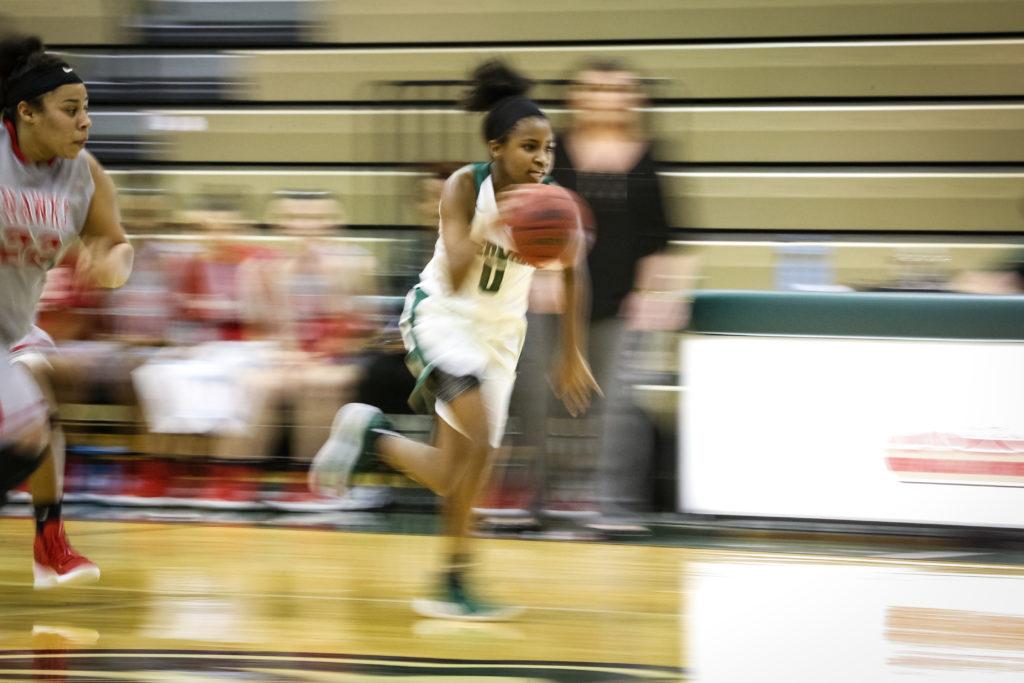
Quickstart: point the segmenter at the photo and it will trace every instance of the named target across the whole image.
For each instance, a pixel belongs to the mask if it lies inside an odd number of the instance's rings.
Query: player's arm
[[[442,189],[440,205],[440,232],[448,262],[448,268],[451,281],[452,291],[459,291],[471,267],[477,251],[477,245],[470,240],[470,231],[476,203],[476,190],[471,166],[466,166],[452,174],[445,182]]]
[[[562,328],[560,357],[556,366],[555,386],[557,394],[572,416],[585,412],[589,406],[591,393],[602,393],[591,372],[586,356],[586,314],[589,304],[587,296],[589,284],[585,255],[587,243],[581,230],[572,249],[567,250],[562,263],[563,290],[565,294],[565,303],[562,314]]]
[[[116,191],[110,177],[92,155],[87,156],[95,188],[81,236],[84,247],[79,254],[78,271],[89,281],[103,288],[116,288],[122,286],[131,274],[134,257],[134,252],[122,227],[116,201]]]

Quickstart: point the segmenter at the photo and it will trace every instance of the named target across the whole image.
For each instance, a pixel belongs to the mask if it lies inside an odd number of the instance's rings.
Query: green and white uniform
[[[420,274],[420,283],[408,294],[400,326],[408,354],[407,363],[417,378],[417,386],[409,402],[419,410],[432,410],[454,428],[464,433],[445,403],[429,393],[426,383],[430,373],[438,369],[454,377],[473,376],[479,381],[488,417],[491,446],[498,447],[503,437],[516,368],[526,332],[526,313],[534,268],[521,261],[514,252],[507,228],[491,219],[498,213],[489,163],[473,164],[477,190],[476,205],[469,238],[479,247],[472,266],[458,291],[452,289],[447,257],[441,237],[437,241],[433,257]]]

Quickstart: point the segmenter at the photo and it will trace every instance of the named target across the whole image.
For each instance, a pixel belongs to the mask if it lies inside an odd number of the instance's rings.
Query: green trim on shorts
[[[428,361],[417,339],[414,331],[416,314],[416,308],[430,296],[418,285],[413,288],[414,299],[409,311],[408,324],[409,334],[412,340],[413,348],[409,349],[406,355],[405,362],[412,375],[416,378],[416,383],[407,400],[410,407],[416,412],[422,414],[433,414],[436,397],[427,386],[427,380],[436,366],[436,362]]]

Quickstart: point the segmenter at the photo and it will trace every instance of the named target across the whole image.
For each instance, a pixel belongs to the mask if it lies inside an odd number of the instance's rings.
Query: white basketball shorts
[[[506,426],[509,404],[516,376],[516,368],[525,337],[526,319],[510,319],[482,322],[454,310],[443,298],[429,295],[417,286],[407,296],[400,326],[407,352],[407,363],[418,381],[409,402],[417,409],[432,409],[443,420],[461,433],[466,433],[444,401],[430,394],[426,381],[435,369],[454,377],[473,376],[479,381],[488,421],[490,445],[495,448],[500,446]]]
[[[34,379],[22,362],[30,355],[43,355],[56,349],[52,340],[42,329],[34,327],[28,335],[10,348],[1,352],[4,356],[0,364],[0,446],[15,440],[23,433],[45,422],[48,416],[49,407],[38,388]]]

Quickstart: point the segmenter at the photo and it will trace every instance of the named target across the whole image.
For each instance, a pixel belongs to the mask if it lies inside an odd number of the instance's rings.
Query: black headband
[[[16,105],[22,101],[29,101],[41,95],[67,84],[74,84],[83,82],[76,72],[67,64],[61,61],[56,61],[39,65],[10,81],[4,91],[3,105],[5,109]]]
[[[522,97],[509,97],[502,100],[489,112],[484,121],[484,132],[486,140],[494,140],[499,139],[509,132],[518,121],[524,118],[538,117],[547,118],[540,109],[533,101]]]

